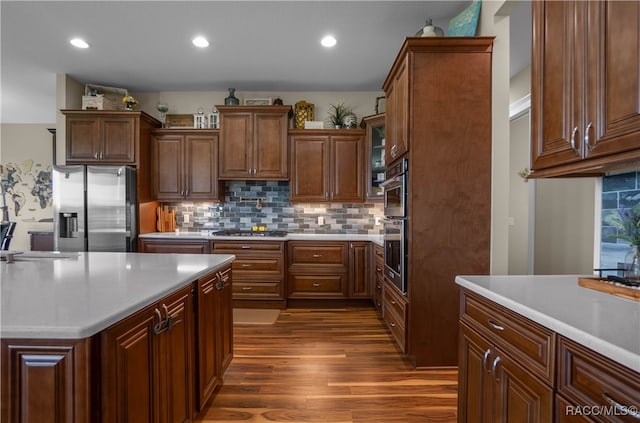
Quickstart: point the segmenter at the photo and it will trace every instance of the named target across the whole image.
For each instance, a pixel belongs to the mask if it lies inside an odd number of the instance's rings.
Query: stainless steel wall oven
[[[384,191],[384,260],[385,276],[391,282],[403,293],[407,294],[407,249],[408,233],[407,210],[408,162],[404,159],[387,170],[387,180],[382,184]]]

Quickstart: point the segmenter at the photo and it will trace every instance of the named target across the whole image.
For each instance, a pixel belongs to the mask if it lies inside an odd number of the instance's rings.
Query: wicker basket
[[[314,121],[314,105],[303,100],[295,103],[295,127],[300,129],[305,128],[305,121]]]

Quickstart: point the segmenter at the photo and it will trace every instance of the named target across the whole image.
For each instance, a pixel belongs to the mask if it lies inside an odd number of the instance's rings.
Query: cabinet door
[[[492,409],[493,403],[491,399],[489,374],[487,367],[491,352],[491,346],[487,341],[465,325],[461,323],[459,335],[459,358],[458,419],[458,423],[468,423],[491,422]]]
[[[196,394],[198,411],[202,410],[218,384],[220,376],[220,370],[217,361],[217,357],[216,350],[218,342],[218,335],[219,327],[217,322],[218,304],[218,292],[216,285],[218,282],[218,277],[214,272],[202,278],[198,281],[197,304],[197,355],[196,384],[198,391]]]
[[[153,325],[158,322],[152,310],[146,309],[101,332],[102,364],[102,423],[122,423],[153,422],[158,421],[159,415],[154,398],[158,395],[157,385],[158,381],[157,344],[158,340],[153,331]]]
[[[586,36],[588,40],[587,57],[587,104],[585,139],[587,157],[601,156],[640,148],[640,63],[639,59],[640,43],[640,3],[636,1],[587,2],[588,15]]]
[[[370,261],[371,257],[370,246],[370,242],[350,242],[349,263],[349,298],[371,298],[371,266]]]
[[[532,145],[531,164],[532,169],[539,169],[574,162],[582,159],[583,138],[584,134],[582,100],[585,81],[584,76],[584,28],[584,11],[583,2],[561,1],[535,2],[533,5],[533,22],[534,28],[532,74]]]
[[[252,147],[253,167],[252,176],[263,179],[284,180],[288,179],[288,152],[287,137],[288,119],[286,114],[261,112],[254,114]]]
[[[1,401],[0,422],[41,422],[62,423],[91,421],[90,374],[90,342],[86,340],[71,341],[67,340],[11,340],[3,339],[0,354],[2,358],[0,394]]]
[[[365,119],[366,125],[365,160],[366,200],[374,202],[383,200],[383,190],[380,185],[384,180],[384,172],[386,171],[385,162],[385,114],[379,114]]]
[[[221,376],[229,365],[233,357],[233,301],[232,272],[230,267],[219,272],[217,285],[218,291],[218,303],[216,324],[218,327],[218,362]]]
[[[409,57],[407,56],[395,76],[393,82],[386,94],[387,98],[386,123],[387,128],[386,157],[386,163],[389,164],[407,152],[409,147],[409,78]]]
[[[253,162],[252,140],[253,134],[253,120],[251,112],[231,112],[229,113],[221,113],[219,153],[219,177],[223,179],[247,179],[247,177],[252,176]]]
[[[554,399],[553,389],[529,373],[507,355],[498,350],[494,350],[490,366],[495,390],[495,415],[493,421],[504,423],[517,422],[528,423],[551,422],[553,417]]]
[[[331,153],[330,168],[332,184],[331,185],[331,200],[342,202],[364,202],[364,139],[360,136],[331,136]]]
[[[218,200],[221,194],[219,188],[217,169],[218,164],[217,157],[217,136],[210,136],[188,135],[185,138],[185,166],[186,170],[184,178],[185,180],[185,199],[199,199]]]
[[[191,422],[193,402],[193,372],[192,368],[193,340],[193,297],[191,285],[175,294],[160,304],[161,312],[165,317],[169,315],[170,323],[167,330],[158,335],[160,342],[158,378],[159,391],[160,395],[158,403],[161,410],[160,422],[173,423]]]
[[[329,146],[328,137],[320,135],[316,136],[292,136],[291,141],[292,156],[291,171],[291,191],[290,198],[292,202],[303,202],[328,201],[329,197]]]
[[[183,136],[179,135],[163,135],[152,138],[152,196],[158,200],[182,200],[184,193],[184,185],[183,180],[184,170],[183,147]]]
[[[68,164],[77,163],[93,163],[99,160],[100,146],[100,121],[94,117],[66,116],[66,159]]]
[[[114,163],[131,164],[135,163],[135,148],[136,120],[132,117],[126,117],[106,116],[101,119],[101,134],[102,144],[99,159],[106,162]]]

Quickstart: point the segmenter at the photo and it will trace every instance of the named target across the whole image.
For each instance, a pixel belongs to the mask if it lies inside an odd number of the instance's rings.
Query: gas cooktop
[[[216,236],[232,236],[255,237],[285,237],[288,233],[285,231],[274,230],[260,231],[245,230],[231,229],[223,229],[212,232],[211,235]]]

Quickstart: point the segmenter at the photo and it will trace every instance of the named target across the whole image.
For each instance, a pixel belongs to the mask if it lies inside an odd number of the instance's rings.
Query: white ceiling
[[[470,1],[129,1],[4,1],[0,2],[1,30],[1,88],[2,104],[0,123],[55,123],[55,74],[65,73],[81,82],[125,88],[132,92],[175,91],[225,91],[229,86],[244,91],[379,91],[404,37],[415,35],[429,18],[446,31],[449,19],[469,5]],[[524,40],[525,48],[514,49],[512,73],[529,64],[530,54],[530,2],[524,2],[522,24],[511,23],[516,35]],[[329,50],[319,46],[320,37],[331,32],[338,40],[337,46]],[[205,35],[212,43],[206,50],[196,49],[190,42],[195,35]],[[67,42],[74,37],[83,37],[91,44],[91,49],[77,50]]]

